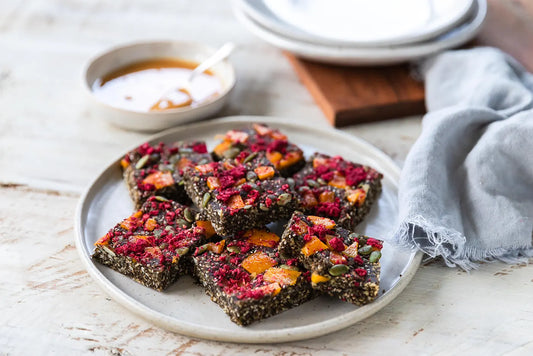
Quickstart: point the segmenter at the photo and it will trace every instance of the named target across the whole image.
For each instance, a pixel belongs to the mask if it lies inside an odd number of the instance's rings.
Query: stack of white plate
[[[254,34],[273,45],[302,57],[322,62],[347,65],[382,65],[409,61],[432,55],[444,50],[460,46],[474,37],[478,32],[486,16],[487,6],[486,0],[239,0],[233,0],[233,6],[238,19]]]

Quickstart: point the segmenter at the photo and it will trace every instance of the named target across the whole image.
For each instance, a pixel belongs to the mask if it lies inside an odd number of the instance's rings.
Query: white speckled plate
[[[77,247],[82,260],[89,273],[112,298],[135,313],[166,329],[190,336],[214,340],[247,343],[271,343],[305,339],[333,332],[358,322],[377,312],[395,298],[407,286],[420,264],[421,254],[397,249],[386,242],[383,251],[380,296],[372,303],[361,308],[329,297],[320,297],[298,307],[246,327],[241,327],[233,323],[219,307],[209,299],[200,286],[194,284],[192,278],[185,276],[163,293],[145,287],[114,271],[90,260],[94,242],[122,219],[130,215],[134,208],[122,179],[119,162],[120,158],[103,170],[81,198],[76,215]],[[281,130],[308,155],[316,151],[341,155],[347,159],[373,166],[384,174],[383,191],[364,224],[359,227],[358,232],[384,239],[396,222],[398,213],[397,190],[399,170],[392,160],[379,150],[362,140],[333,129],[309,127],[292,124],[287,120],[264,117],[242,116],[222,119],[185,126],[165,131],[151,138],[149,142],[184,140],[206,140],[209,150],[215,146],[214,136],[230,129],[246,126],[251,122],[264,122]]]

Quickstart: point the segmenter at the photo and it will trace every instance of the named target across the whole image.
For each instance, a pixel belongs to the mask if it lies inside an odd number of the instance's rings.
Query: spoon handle
[[[190,75],[188,81],[189,83],[193,80],[195,76],[203,72],[215,64],[229,56],[235,48],[235,44],[229,41],[220,48],[210,57],[193,70]]]

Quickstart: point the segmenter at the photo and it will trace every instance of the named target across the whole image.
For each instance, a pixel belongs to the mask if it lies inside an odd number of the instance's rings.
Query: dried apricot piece
[[[229,208],[235,210],[237,210],[243,208],[245,204],[242,198],[239,194],[235,194],[229,198],[228,205]]]
[[[259,229],[252,229],[247,231],[244,235],[245,238],[247,238],[247,242],[258,246],[275,247],[278,243],[280,239],[279,236],[274,233],[267,231]]]
[[[227,140],[222,142],[215,147],[213,151],[217,156],[222,157],[224,152],[231,147],[231,142]]]
[[[344,176],[336,172],[333,177],[328,183],[331,187],[332,186],[343,189],[347,187],[346,180]]]
[[[302,247],[301,252],[304,256],[308,257],[317,252],[328,249],[327,245],[324,244],[318,237],[314,236],[313,236],[310,241],[309,241]]]
[[[207,179],[207,185],[210,190],[213,190],[219,187],[220,187],[220,182],[218,178],[213,176],[209,176]]]
[[[156,189],[160,189],[174,184],[174,180],[172,176],[171,172],[162,172],[158,171],[160,172],[155,172],[149,175],[143,180],[143,184],[150,184],[154,185]]]
[[[295,270],[291,270],[277,267],[271,267],[264,272],[263,278],[265,281],[270,283],[277,282],[280,286],[295,285],[299,276],[301,275],[301,272]]]
[[[328,276],[322,276],[315,272],[313,272],[311,276],[311,281],[314,285],[315,284],[326,282],[330,280],[332,278]]]
[[[310,221],[315,225],[319,225],[322,226],[327,229],[331,229],[335,228],[336,224],[333,220],[328,218],[310,215],[306,218]]]
[[[303,205],[307,208],[311,208],[316,206],[317,204],[318,206],[318,202],[316,198],[311,190],[306,190],[302,195],[302,199]]]
[[[157,226],[158,225],[156,220],[154,218],[151,218],[147,219],[144,225],[145,229],[149,231],[153,231]]]
[[[322,192],[319,195],[319,202],[321,203],[330,202],[328,203],[333,203],[335,200],[335,193],[327,190]]]
[[[256,168],[255,168],[254,172],[255,172],[260,180],[264,180],[267,179],[272,178],[275,174],[274,168],[270,166],[260,166]]]
[[[196,220],[196,225],[201,228],[203,228],[205,232],[204,232],[206,237],[209,238],[215,235],[215,231],[210,221],[204,220],[198,220],[197,222]]]
[[[277,168],[283,169],[284,168],[292,165],[301,160],[303,156],[302,152],[296,151],[292,151],[294,152],[289,152],[280,160],[278,166],[277,164]]]
[[[275,260],[262,251],[258,251],[250,255],[243,260],[241,264],[244,269],[254,276],[261,273],[265,271],[269,268],[274,266],[278,263]]]
[[[267,159],[273,164],[276,166],[279,164],[283,157],[283,156],[280,152],[274,151],[270,152],[267,152],[266,155]]]
[[[364,189],[358,188],[359,189],[352,190],[348,190],[346,193],[346,199],[353,205],[361,206],[364,202],[366,198],[366,193]]]

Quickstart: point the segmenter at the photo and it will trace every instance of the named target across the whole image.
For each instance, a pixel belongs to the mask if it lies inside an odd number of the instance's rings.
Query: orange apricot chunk
[[[219,187],[220,187],[220,182],[218,178],[213,176],[209,176],[207,179],[207,185],[210,190],[213,190]]]
[[[227,140],[225,140],[216,146],[213,151],[217,156],[222,157],[224,152],[231,147],[231,141]]]
[[[328,203],[333,203],[335,200],[335,193],[331,191],[324,191],[320,193],[319,198],[319,202],[321,203],[330,202]]]
[[[311,281],[314,285],[315,284],[326,282],[330,280],[332,278],[328,276],[322,276],[315,272],[313,272],[311,276]]]
[[[349,257],[355,258],[358,254],[358,250],[359,244],[357,240],[350,245],[342,252],[343,254]]]
[[[156,172],[149,175],[143,180],[143,184],[150,184],[154,185],[156,189],[160,189],[174,184],[174,180],[172,176],[171,172]]]
[[[318,206],[318,202],[316,198],[311,190],[306,190],[302,195],[302,199],[303,205],[307,208],[311,208],[316,206],[317,204]]]
[[[153,231],[157,225],[157,221],[153,218],[148,218],[150,219],[147,219],[144,226],[146,230],[151,231]]]
[[[207,239],[215,235],[215,231],[210,221],[204,220],[198,220],[197,222],[196,220],[196,225],[201,228],[204,229],[204,233]]]
[[[338,173],[335,173],[333,177],[328,183],[328,185],[343,189],[347,187],[347,185],[346,180],[344,176]]]
[[[318,237],[314,236],[313,236],[309,242],[308,242],[302,247],[301,252],[304,256],[308,257],[317,252],[328,249],[327,245],[324,244]]]
[[[331,229],[335,228],[336,224],[333,220],[328,218],[316,216],[307,216],[307,219],[310,221],[315,225],[320,225],[327,229]]]
[[[361,206],[364,202],[366,199],[366,193],[364,189],[360,188],[353,190],[347,190],[347,193],[346,198],[352,205]]]
[[[271,267],[275,266],[277,263],[275,260],[262,251],[258,251],[250,255],[242,261],[242,267],[251,274],[255,276],[256,275],[262,273]]]
[[[247,238],[247,242],[259,246],[274,247],[278,244],[280,239],[279,236],[274,233],[265,230],[257,229],[252,229],[247,231],[244,235],[245,238]]]
[[[299,276],[301,275],[301,272],[295,270],[291,270],[277,267],[271,267],[264,272],[263,279],[267,282],[272,283],[277,282],[280,286],[295,285]]]
[[[277,168],[283,169],[284,168],[292,165],[301,160],[303,156],[302,152],[296,151],[292,151],[294,152],[288,152],[285,156],[285,157],[280,160],[278,166],[277,164]]]
[[[283,156],[280,152],[275,151],[269,152],[267,150],[266,156],[269,161],[277,167],[277,166],[280,162],[282,160]]]
[[[270,166],[259,166],[254,170],[260,180],[264,180],[267,179],[272,178],[275,174],[274,168]]]
[[[231,209],[237,210],[242,208],[245,206],[244,202],[242,198],[239,194],[234,194],[236,195],[231,196],[228,201],[228,207]]]

